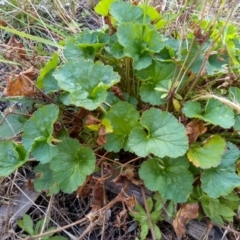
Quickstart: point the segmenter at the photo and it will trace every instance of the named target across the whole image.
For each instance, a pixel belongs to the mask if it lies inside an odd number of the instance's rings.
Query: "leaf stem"
[[[102,105],[101,103],[99,106],[99,107],[101,111],[105,114],[107,114],[107,112]]]

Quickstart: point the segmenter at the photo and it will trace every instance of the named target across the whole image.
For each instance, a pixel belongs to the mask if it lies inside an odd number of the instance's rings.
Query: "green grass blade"
[[[18,30],[6,27],[0,26],[0,28],[4,30],[12,33],[24,38],[28,38],[28,39],[42,43],[48,45],[53,46],[59,48],[63,48],[63,46],[59,45],[53,41],[45,39],[35,36],[33,36],[29,34],[19,31]]]

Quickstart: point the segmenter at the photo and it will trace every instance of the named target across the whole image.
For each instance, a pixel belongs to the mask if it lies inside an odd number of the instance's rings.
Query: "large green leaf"
[[[37,159],[43,163],[46,163],[50,161],[52,157],[56,154],[56,147],[52,144],[53,138],[52,134],[54,129],[53,126],[58,117],[59,110],[56,105],[50,104],[51,105],[46,105],[37,110],[25,124],[23,129],[24,133],[23,134],[22,141],[23,145],[28,152],[32,151],[34,155]]]
[[[218,198],[222,195],[226,195],[230,193],[235,187],[240,186],[240,177],[236,173],[236,168],[235,164],[239,157],[240,153],[238,149],[235,145],[231,143],[227,143],[225,151],[222,157],[221,164],[215,168],[212,168],[204,171],[201,177],[202,187],[203,191],[207,193],[210,197],[214,198]]]
[[[53,181],[52,171],[49,166],[49,164],[38,164],[40,165],[36,166],[34,170],[36,175],[36,179],[34,181],[34,186],[35,190],[39,192],[44,191],[48,191],[49,195],[57,194],[59,191],[60,190],[58,186],[54,180]]]
[[[143,21],[143,10],[137,6],[134,6],[130,3],[121,1],[117,1],[117,2],[112,3],[110,7],[110,14],[117,20],[118,24],[120,24],[126,22],[137,22],[142,23]]]
[[[128,144],[131,151],[135,152],[139,156],[144,157],[151,153],[159,157],[163,157],[167,156],[175,158],[181,156],[185,154],[188,148],[188,140],[184,126],[170,113],[166,112],[162,112],[161,110],[155,108],[151,108],[143,113],[140,119],[140,122],[142,126],[141,128],[135,127],[131,132],[129,136],[129,140]]]
[[[94,153],[91,148],[80,146],[79,142],[75,139],[67,138],[57,145],[58,150],[58,154],[52,159],[50,163],[50,167],[53,172],[53,178],[61,190],[66,193],[71,193],[77,189],[80,185],[84,183],[86,176],[93,173],[95,167],[95,163],[96,159]]]
[[[176,66],[174,63],[163,63],[159,61],[154,61],[148,68],[137,71],[136,75],[142,80],[146,81],[141,85],[140,89],[140,93],[141,99],[145,102],[147,102],[153,105],[159,105],[163,103],[163,99],[161,99],[161,94],[162,96],[163,92],[158,91],[154,88],[167,88],[168,84],[168,83],[173,77],[175,72]]]
[[[127,151],[127,143],[128,137],[131,131],[134,127],[140,126],[138,122],[139,114],[137,110],[130,104],[129,103],[121,101],[111,107],[110,111],[106,114],[105,118],[106,118],[111,121],[112,126],[113,128],[113,132],[109,134],[106,135],[107,142],[104,146],[104,148],[108,151],[112,151],[116,152],[123,148]]]
[[[189,149],[187,154],[189,161],[190,161],[197,167],[201,167],[202,169],[206,169],[214,167],[217,167],[221,162],[222,156],[225,150],[226,143],[224,139],[220,136],[216,135],[206,140],[203,146],[200,146],[196,144],[192,144]]]
[[[149,190],[154,191],[158,191],[164,198],[172,200],[177,203],[180,202],[185,202],[192,191],[192,184],[194,180],[192,174],[188,171],[189,163],[185,157],[180,157],[175,159],[169,158],[159,159],[155,158],[145,161],[141,166],[139,172],[140,177],[143,179],[146,186]]]
[[[2,141],[0,141],[0,176],[7,176],[13,172],[22,165],[28,160],[29,153],[24,149],[22,145],[17,144],[12,141],[6,140]]]
[[[187,101],[189,102],[185,103],[182,112],[188,117],[192,118],[196,118],[204,120],[206,122],[212,123],[214,125],[218,125],[224,128],[229,128],[233,126],[235,121],[234,118],[234,114],[233,110],[219,101],[215,99],[211,98],[207,103],[205,107],[205,111],[202,115],[201,111],[201,107],[199,102]]]
[[[148,26],[138,23],[122,23],[118,28],[117,35],[119,42],[124,48],[124,54],[129,57],[133,58],[133,66],[136,70],[140,70],[149,66],[152,62],[152,53],[159,52],[164,46],[160,33],[153,29]]]
[[[111,66],[106,66],[99,62],[95,63],[91,60],[80,59],[70,62],[68,62],[55,71],[54,76],[58,82],[60,88],[68,92],[69,92],[71,101],[74,105],[83,107],[90,110],[96,109],[102,103],[106,100],[107,94],[106,90],[116,83],[120,81],[120,76],[115,72]]]

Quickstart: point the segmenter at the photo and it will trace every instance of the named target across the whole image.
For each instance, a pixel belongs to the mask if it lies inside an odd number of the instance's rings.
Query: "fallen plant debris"
[[[28,236],[21,235],[22,239],[54,238],[53,234],[80,224],[85,226],[74,235],[72,232],[58,237],[63,240],[66,235],[72,239],[83,239],[97,229],[101,239],[114,239],[116,231],[120,231],[125,238],[160,239],[165,236],[159,224],[164,221],[172,222],[177,238],[183,238],[186,234],[186,226],[189,221],[198,218],[207,220],[210,226],[222,226],[226,223],[232,223],[238,218],[240,177],[237,163],[240,157],[239,144],[240,123],[239,119],[240,99],[239,68],[240,39],[238,27],[229,22],[234,11],[232,7],[227,19],[209,18],[205,16],[206,2],[198,5],[202,13],[201,17],[192,11],[192,5],[186,1],[178,11],[148,4],[147,0],[130,2],[110,0],[100,0],[93,10],[104,19],[103,27],[95,30],[86,29],[65,37],[58,31],[54,31],[63,37],[61,42],[37,38],[43,45],[48,43],[56,48],[45,63],[34,54],[30,57],[22,42],[12,35],[7,45],[8,53],[4,58],[23,64],[18,74],[12,74],[8,77],[4,91],[5,98],[12,103],[15,96],[22,103],[19,110],[13,107],[7,107],[1,115],[0,130],[2,134],[0,144],[0,177],[9,177],[25,166],[31,166],[35,177],[32,185],[36,191],[45,193],[50,199],[45,218],[35,222],[28,214],[18,221],[19,226]],[[50,206],[56,194],[74,194],[77,200],[91,198],[81,219],[53,229],[56,225],[47,218],[51,215]],[[108,197],[107,186],[116,189],[116,196]],[[31,39],[31,35],[11,30],[21,37],[27,37]],[[236,229],[231,229],[232,234],[239,235]],[[8,27],[0,26],[5,31],[10,31]],[[138,227],[129,224],[132,220]],[[239,226],[236,222],[234,227],[238,230]],[[183,13],[185,9],[192,14]],[[69,17],[63,17],[66,23]]]

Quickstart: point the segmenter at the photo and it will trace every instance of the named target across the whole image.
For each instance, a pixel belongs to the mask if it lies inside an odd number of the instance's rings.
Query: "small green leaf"
[[[108,151],[112,151],[116,152],[123,148],[127,151],[127,145],[128,137],[131,131],[134,127],[140,126],[138,122],[139,114],[137,110],[130,104],[126,102],[121,101],[111,107],[110,111],[106,114],[105,118],[109,120],[110,120],[111,123],[113,128],[113,133],[107,134],[106,136],[107,142],[104,146],[104,148]]]
[[[45,65],[41,70],[38,78],[36,84],[38,87],[42,89],[47,93],[52,92],[50,91],[55,91],[59,90],[59,88],[55,79],[52,75],[54,69],[58,66],[59,58],[58,54],[56,53],[54,53],[51,58]]]
[[[136,70],[140,70],[149,66],[152,62],[152,53],[160,51],[164,46],[160,33],[153,29],[148,26],[138,23],[122,23],[118,28],[117,35],[119,42],[124,48],[124,53],[125,55],[133,58],[133,66]]]
[[[80,146],[79,142],[75,139],[68,138],[70,139],[65,139],[57,145],[58,150],[58,154],[52,159],[50,163],[50,167],[53,172],[53,179],[58,185],[61,190],[66,193],[71,193],[77,189],[80,185],[84,183],[86,176],[93,173],[95,167],[95,163],[96,159],[93,151],[89,148]]]
[[[163,237],[162,236],[161,232],[159,228],[156,224],[153,224],[153,227],[155,235],[157,240],[159,240]]]
[[[81,48],[81,49],[85,49],[85,51],[90,48],[92,48],[96,51],[100,50],[99,49],[107,44],[109,40],[109,36],[103,32],[86,30],[81,33],[75,38],[77,46]]]
[[[52,171],[49,166],[49,164],[39,164],[39,165],[35,167],[35,170],[36,178],[34,182],[34,186],[35,190],[39,192],[44,191],[49,191],[49,195],[53,195],[58,193],[60,189],[59,188],[55,181],[53,180]]]
[[[137,127],[132,130],[129,137],[128,145],[131,151],[135,152],[138,156],[145,157],[149,154],[153,154],[159,157],[163,157],[168,156],[173,158],[184,155],[188,148],[188,141],[185,128],[182,124],[178,122],[176,118],[170,113],[166,112],[162,112],[161,110],[155,108],[151,108],[143,113],[140,119],[140,121],[142,128]]]
[[[169,158],[165,158],[161,160],[156,158],[150,159],[144,162],[141,166],[139,172],[140,177],[143,179],[146,186],[149,190],[154,191],[158,191],[164,198],[172,200],[176,203],[185,202],[192,191],[193,175],[188,171],[189,163],[185,157],[178,157],[180,158],[173,159]]]
[[[141,227],[140,238],[141,240],[145,240],[149,230],[149,226],[148,226],[147,222],[143,223],[142,223]]]
[[[189,149],[187,153],[188,158],[190,162],[191,162],[197,167],[201,167],[202,169],[206,169],[214,167],[217,167],[221,162],[222,156],[225,150],[226,143],[224,139],[221,137],[217,135],[216,135],[208,139],[207,140],[202,147],[196,144],[192,144]]]
[[[173,77],[176,69],[176,65],[173,63],[163,63],[159,61],[154,61],[149,67],[136,72],[136,75],[142,80],[144,80],[144,82],[140,88],[140,93],[141,99],[145,102],[147,102],[153,105],[159,105],[165,102],[161,99],[161,95],[164,93],[158,90],[161,89],[165,91],[169,91],[167,89],[168,84]]]
[[[204,196],[199,200],[201,200],[202,206],[205,213],[208,217],[213,218],[218,214],[219,208],[219,200],[217,199],[213,199],[206,196]]]
[[[13,142],[14,141],[5,140],[4,141],[0,141],[0,176],[7,176],[13,172],[18,168],[24,164],[28,159],[29,153],[24,149],[22,145],[19,145]]]
[[[153,208],[153,201],[151,197],[147,198],[147,205],[149,212],[151,212]]]
[[[239,157],[240,153],[238,149],[235,145],[231,143],[227,143],[226,148],[221,160],[221,164],[215,168],[212,168],[204,171],[201,177],[202,187],[203,191],[207,193],[210,197],[214,198],[218,198],[222,195],[226,195],[230,193],[235,187],[240,186],[240,177],[235,173],[236,169],[235,164]]]
[[[106,90],[115,84],[120,81],[120,76],[115,72],[111,66],[106,66],[99,62],[95,63],[91,60],[78,59],[73,62],[68,62],[55,71],[54,76],[58,82],[60,88],[68,92],[69,92],[71,102],[75,105],[83,107],[90,110],[96,109],[101,104],[106,100],[107,94]]]
[[[221,204],[219,206],[219,214],[225,221],[229,222],[233,222],[233,218],[236,214],[231,208],[225,205]]]
[[[98,14],[103,16],[107,16],[109,12],[111,4],[117,0],[102,0],[100,1],[99,1],[97,5],[96,5],[94,9],[97,14],[98,12]]]
[[[117,20],[118,24],[120,24],[126,22],[137,22],[142,23],[143,21],[143,13],[142,9],[137,6],[134,6],[130,3],[128,2],[118,1],[113,3],[112,3],[110,7],[110,14]]]
[[[30,216],[26,214],[24,214],[23,217],[23,222],[24,228],[23,228],[28,234],[33,235],[34,235],[33,224],[33,222]]]
[[[52,137],[53,129],[53,125],[58,117],[59,110],[56,105],[50,104],[51,105],[46,105],[37,110],[25,124],[23,129],[24,131],[22,141],[23,145],[27,151],[32,151],[36,153],[36,158],[43,163],[49,162],[56,152],[55,148],[52,144],[53,136]],[[44,149],[41,149],[41,146],[44,147]]]
[[[215,99],[210,99],[207,103],[205,109],[205,113],[201,115],[201,108],[200,103],[196,102],[188,101],[190,102],[185,103],[182,112],[188,117],[192,118],[196,118],[204,120],[206,122],[212,123],[214,125],[218,125],[224,128],[229,128],[233,126],[234,124],[234,114],[233,110],[219,101]]]

